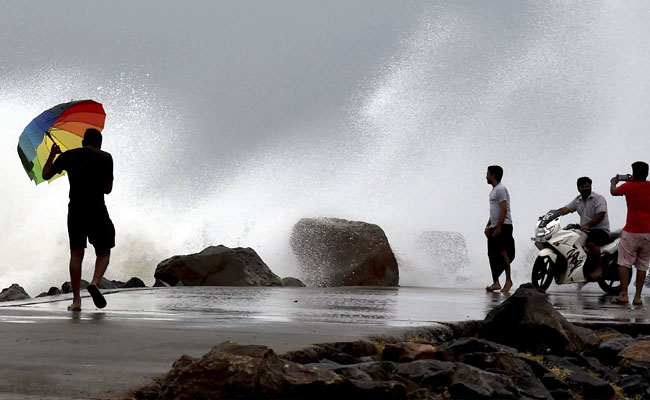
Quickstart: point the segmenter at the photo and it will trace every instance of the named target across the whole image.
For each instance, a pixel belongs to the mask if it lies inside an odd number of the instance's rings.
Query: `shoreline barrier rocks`
[[[648,326],[636,328],[634,324],[624,325],[624,334],[614,329],[617,325],[606,327],[595,325],[596,330],[556,321],[557,316],[544,303],[548,299],[535,289],[523,286],[513,295],[514,300],[506,301],[484,320],[440,324],[403,331],[399,337],[378,337],[352,342],[323,343],[278,355],[266,346],[222,342],[201,358],[183,356],[174,363],[170,372],[143,388],[129,394],[132,399],[240,398],[245,399],[272,398],[295,399],[303,398],[382,399],[471,399],[479,398],[528,399],[563,399],[580,398],[599,399],[650,398],[650,336],[646,336]],[[505,316],[526,326],[534,326],[542,332],[548,333],[549,343],[541,336],[532,337],[530,342],[513,342],[510,333],[493,334],[490,340],[480,336],[493,331],[492,323],[504,322],[503,331],[511,329]],[[523,303],[546,309],[549,318],[541,317]],[[575,327],[581,332],[581,339],[570,338]],[[526,332],[528,328],[518,327],[516,332]]]
[[[397,261],[383,230],[377,225],[359,221],[351,221],[335,218],[303,218],[294,225],[290,241],[291,247],[299,262],[305,282],[310,286],[328,287],[345,286],[399,286],[399,270]]]
[[[280,277],[274,274],[254,250],[250,248],[231,248],[221,245],[208,247],[201,252],[187,255],[177,255],[160,262],[156,268],[154,275],[156,282],[153,287],[168,286],[301,286],[302,282],[295,278],[285,278],[284,282]]]
[[[13,283],[10,287],[3,289],[0,293],[0,302],[18,300],[29,299],[31,298],[23,288],[19,284]]]

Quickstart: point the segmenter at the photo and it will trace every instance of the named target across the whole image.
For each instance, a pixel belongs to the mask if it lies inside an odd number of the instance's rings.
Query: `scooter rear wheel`
[[[621,284],[617,273],[616,275],[616,279],[606,279],[600,276],[597,281],[600,288],[608,294],[611,295],[619,295],[621,290]],[[629,277],[628,282],[630,282],[632,274],[631,268],[629,270]]]
[[[531,281],[534,287],[539,289],[546,290],[551,285],[553,278],[553,270],[554,264],[549,256],[540,256],[536,258],[533,267]]]

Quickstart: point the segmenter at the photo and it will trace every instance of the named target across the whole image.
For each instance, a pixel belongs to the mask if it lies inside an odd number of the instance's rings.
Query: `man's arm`
[[[110,194],[112,190],[113,186],[113,162],[112,158],[109,154],[108,157],[108,165],[107,167],[108,171],[108,175],[107,173],[108,178],[107,182],[104,188],[104,193],[106,194]]]
[[[569,209],[570,208],[564,207],[563,207],[559,209],[560,213],[563,215],[565,215],[572,212],[574,212]]]
[[[55,144],[53,144],[48,158],[44,166],[42,171],[42,175],[43,179],[48,180],[52,178],[55,174],[52,169],[52,165],[57,154],[61,154],[60,148]]]
[[[500,211],[498,222],[492,235],[494,237],[498,236],[500,234],[501,228],[507,214],[507,202],[508,201],[504,200],[499,203]]]
[[[617,175],[610,180],[611,185],[610,186],[610,194],[614,196],[621,196],[622,194],[617,193],[617,185],[619,181]]]
[[[585,224],[580,227],[581,231],[585,231],[589,229],[593,226],[603,221],[606,215],[606,212],[603,212],[596,214],[596,216]]]

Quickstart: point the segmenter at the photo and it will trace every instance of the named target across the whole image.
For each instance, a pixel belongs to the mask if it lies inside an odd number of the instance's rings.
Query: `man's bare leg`
[[[84,256],[84,248],[71,250],[71,256],[69,265],[69,269],[71,282],[71,286],[73,294],[73,302],[69,309],[72,311],[77,311],[81,310],[81,306],[80,287],[82,267],[82,263]]]
[[[90,283],[98,287],[99,287],[99,283],[106,271],[109,264],[110,258],[110,249],[106,252],[98,255],[95,264],[95,268],[93,278]]]
[[[591,242],[587,242],[586,244],[595,258],[596,262],[595,269],[589,274],[589,278],[593,280],[597,280],[602,273],[601,260],[601,252],[599,247],[595,244]]]
[[[621,284],[621,290],[619,295],[617,301],[621,303],[629,303],[628,291],[628,287],[630,282],[630,277],[631,267],[627,267],[625,266],[619,265],[618,270],[619,268],[619,277]]]
[[[641,293],[644,286],[646,277],[647,271],[641,271],[637,269],[636,276],[636,290],[633,302],[634,305],[642,305]]]
[[[511,279],[511,270],[510,261],[506,251],[502,251],[502,253],[501,254],[504,260],[506,265],[505,270],[506,277],[506,281],[502,290],[500,291],[503,293],[509,293],[509,292],[513,285],[513,283]]]

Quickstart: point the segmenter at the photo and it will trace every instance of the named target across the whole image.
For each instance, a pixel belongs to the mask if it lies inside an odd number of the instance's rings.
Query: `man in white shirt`
[[[513,235],[513,229],[510,208],[510,197],[507,189],[501,182],[503,174],[503,169],[499,166],[493,165],[488,167],[486,176],[487,182],[494,187],[489,195],[490,209],[490,216],[484,232],[488,240],[488,256],[493,278],[493,283],[485,288],[488,291],[493,291],[501,289],[501,292],[508,293],[513,284],[511,277],[511,270],[510,266],[515,256],[515,245]],[[499,277],[505,271],[506,275],[506,279],[503,290],[499,282]]]
[[[564,207],[560,208],[560,211],[563,215],[577,211],[580,217],[580,229],[588,235],[586,244],[595,260],[595,267],[592,272],[585,271],[585,278],[591,280],[595,280],[602,274],[600,251],[600,247],[610,242],[610,227],[608,219],[607,206],[607,202],[603,196],[592,191],[592,180],[588,177],[580,177],[577,181],[577,187],[580,194]]]

